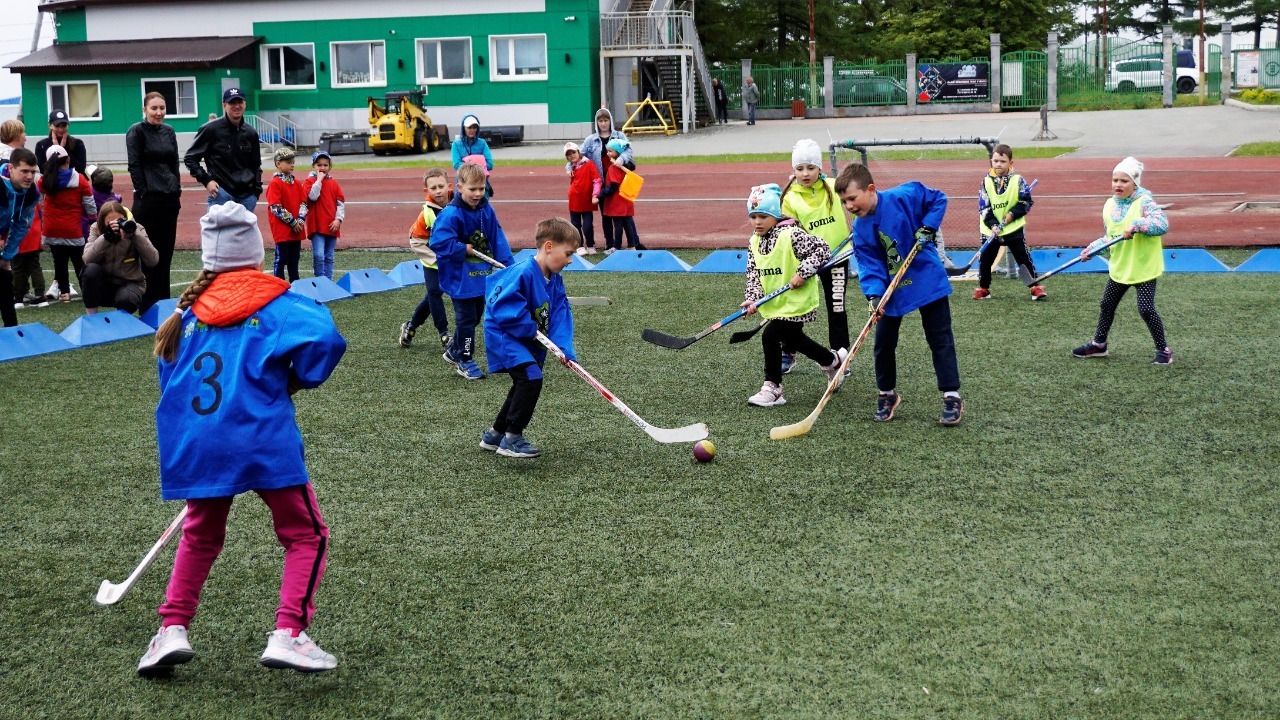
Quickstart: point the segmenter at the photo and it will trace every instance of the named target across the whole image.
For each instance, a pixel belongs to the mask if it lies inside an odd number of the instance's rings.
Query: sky
[[[37,0],[4,0],[0,4],[3,8],[0,12],[0,66],[6,65],[29,54],[37,16]],[[0,99],[17,96],[21,93],[20,76],[11,73],[6,69],[0,68]],[[42,16],[44,24],[40,39],[40,47],[45,47],[53,43],[53,28],[51,16],[46,14]]]

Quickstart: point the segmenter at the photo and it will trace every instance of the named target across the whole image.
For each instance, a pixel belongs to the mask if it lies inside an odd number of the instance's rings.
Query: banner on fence
[[[1260,63],[1261,59],[1260,53],[1256,51],[1236,52],[1235,86],[1253,88],[1259,86]]]
[[[989,65],[982,63],[938,63],[919,65],[918,70],[918,101],[922,103],[937,101],[989,101]]]

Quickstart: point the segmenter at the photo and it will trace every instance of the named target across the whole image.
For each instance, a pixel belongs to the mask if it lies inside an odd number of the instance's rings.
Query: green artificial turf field
[[[1280,275],[1165,275],[1157,299],[1176,358],[1171,367],[1153,367],[1151,341],[1130,297],[1120,307],[1106,360],[1075,360],[1067,353],[1093,332],[1103,275],[1064,275],[1046,282],[1051,300],[1033,304],[1019,282],[996,279],[993,301],[970,302],[971,283],[958,283],[952,303],[967,414],[957,429],[936,426],[940,403],[918,321],[904,322],[899,358],[902,405],[893,423],[875,424],[870,346],[853,361],[853,374],[807,437],[769,441],[769,428],[805,417],[823,390],[823,377],[807,360],[784,382],[789,405],[764,410],[745,405],[763,376],[760,344],[727,345],[733,325],[679,352],[641,342],[642,328],[689,336],[737,308],[743,281],[738,275],[570,273],[569,294],[610,296],[613,306],[575,308],[579,361],[647,421],[667,428],[705,420],[720,454],[709,466],[693,463],[690,446],[656,444],[579,379],[553,362],[528,436],[546,453],[533,462],[500,458],[476,446],[509,387],[505,376],[471,384],[452,374],[428,329],[408,351],[396,346],[397,329],[420,299],[420,286],[329,304],[351,347],[328,384],[295,397],[317,495],[332,531],[330,560],[310,634],[341,663],[335,672],[314,676],[263,669],[255,662],[273,625],[282,555],[261,502],[241,497],[190,634],[197,657],[167,681],[142,681],[133,670],[155,628],[174,546],[117,606],[99,609],[90,602],[101,579],[123,580],[180,507],[159,502],[153,413],[158,394],[148,338],[0,364],[5,419],[0,454],[4,493],[0,561],[0,718],[383,717],[1268,718],[1280,704],[1278,611],[1280,387],[1275,381]],[[339,268],[391,267],[408,254],[339,253]],[[81,310],[71,304],[20,314],[61,331]],[[195,253],[179,253],[174,268],[195,268]],[[865,320],[861,303],[853,303],[852,332]],[[1220,255],[1233,267],[1248,254]]]

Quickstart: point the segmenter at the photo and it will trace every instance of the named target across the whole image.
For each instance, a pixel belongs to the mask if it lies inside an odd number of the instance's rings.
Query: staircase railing
[[[601,37],[606,49],[625,50],[691,50],[693,57],[693,82],[700,84],[706,105],[714,113],[714,93],[704,53],[696,31],[693,11],[672,10],[672,0],[653,0],[648,13],[634,12],[618,12],[601,14]]]
[[[277,119],[279,123],[280,131],[280,141],[284,144],[296,148],[298,143],[299,131],[298,125],[284,115],[280,115]]]
[[[246,114],[244,118],[259,136],[260,143],[265,144],[270,146],[272,153],[282,141],[279,127],[272,123],[263,119],[259,116],[255,115]]]

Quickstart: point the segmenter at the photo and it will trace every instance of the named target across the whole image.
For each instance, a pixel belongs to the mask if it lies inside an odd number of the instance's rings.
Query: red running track
[[[1160,203],[1167,203],[1171,229],[1163,241],[1170,246],[1243,246],[1280,244],[1276,211],[1232,212],[1244,202],[1280,202],[1280,164],[1273,158],[1156,159],[1147,162],[1143,182]],[[637,169],[646,181],[636,209],[636,222],[642,242],[652,249],[742,247],[750,234],[746,224],[745,198],[751,186],[769,182],[786,183],[788,168],[777,163],[691,163],[675,165],[642,165]],[[1080,247],[1102,234],[1101,208],[1110,191],[1110,175],[1116,161],[1093,159],[1015,159],[1015,169],[1029,179],[1039,179],[1027,228],[1028,242],[1035,246]],[[408,169],[343,169],[339,163],[336,175],[347,197],[347,218],[339,248],[407,247],[408,230],[421,206],[421,171]],[[535,223],[553,215],[567,216],[567,177],[559,167],[499,167],[493,172],[494,207],[513,247],[531,247]],[[951,200],[943,230],[949,248],[977,247],[976,193],[986,168],[982,161],[898,161],[870,165],[879,184],[891,186],[914,178],[946,192]],[[184,193],[184,207],[179,222],[178,247],[199,248],[199,217],[204,209],[203,195],[188,177],[191,191]],[[268,234],[265,202],[256,209],[264,234]],[[604,245],[596,218],[597,246]]]

